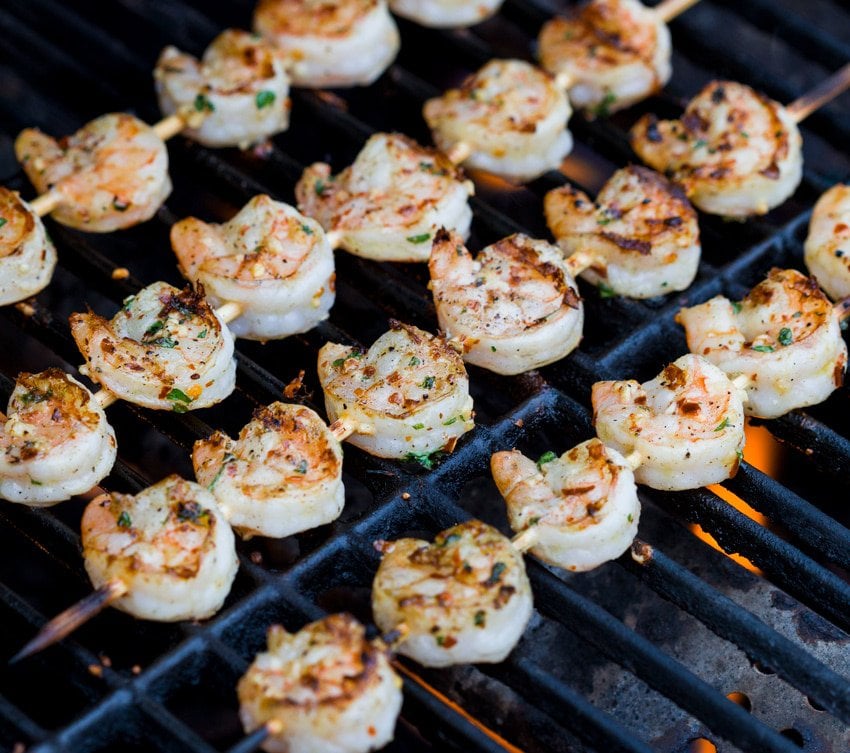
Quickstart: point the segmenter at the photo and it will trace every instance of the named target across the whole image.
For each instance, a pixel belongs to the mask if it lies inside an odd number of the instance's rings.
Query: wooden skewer
[[[284,725],[280,719],[271,719],[263,725],[244,737],[241,741],[229,749],[229,753],[251,753],[256,750],[270,737],[274,737],[280,735],[284,729]]]
[[[795,123],[800,123],[815,111],[842,93],[850,87],[850,63],[848,63],[826,79],[809,92],[788,105],[786,110]]]
[[[580,251],[573,254],[564,261],[571,275],[575,277],[595,264],[599,259],[583,251]]]
[[[357,422],[344,415],[342,415],[331,424],[329,428],[334,437],[340,442],[354,434],[375,435],[375,430],[374,426]]]
[[[38,216],[42,217],[50,213],[60,206],[63,202],[63,197],[57,190],[51,190],[46,193],[39,196],[29,203]]]
[[[43,650],[61,640],[129,591],[124,581],[114,580],[105,584],[46,623],[34,638],[27,643],[23,648],[10,659],[10,663],[14,663]]]
[[[753,384],[753,381],[751,377],[745,374],[739,374],[738,376],[734,377],[731,381],[734,386],[740,390],[745,390]]]
[[[233,302],[227,302],[214,311],[218,317],[226,323],[233,321],[243,314],[244,308],[241,303]],[[103,410],[120,400],[115,394],[106,388],[101,388],[98,392],[94,394],[94,398]]]
[[[467,142],[458,142],[451,147],[446,153],[447,160],[456,165],[461,163],[467,159],[472,154],[473,150],[472,146]]]
[[[524,553],[535,546],[539,539],[538,529],[535,527],[529,527],[518,534],[511,539],[511,543],[517,551]]]
[[[663,1],[653,8],[654,13],[665,23],[668,23],[681,14],[699,2],[699,0],[661,0]]]
[[[187,126],[187,120],[181,114],[173,114],[161,120],[152,126],[152,130],[164,141],[168,140],[182,131]]]
[[[633,471],[637,469],[643,462],[642,454],[639,451],[635,450],[628,455],[624,458],[627,464]]]

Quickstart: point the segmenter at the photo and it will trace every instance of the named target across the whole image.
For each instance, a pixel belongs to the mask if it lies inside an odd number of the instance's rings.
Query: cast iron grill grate
[[[406,662],[404,709],[391,750],[698,751],[697,738],[711,739],[722,751],[850,750],[847,646],[850,617],[848,513],[839,506],[849,487],[850,405],[844,388],[824,405],[766,423],[782,444],[779,481],[746,464],[726,487],[770,520],[765,528],[707,490],[668,495],[644,489],[640,536],[655,552],[646,566],[626,557],[593,573],[572,577],[529,562],[537,612],[518,648],[505,664],[428,672]],[[478,428],[432,473],[346,449],[346,510],[335,524],[282,541],[258,540],[240,543],[241,571],[223,612],[205,624],[146,624],[109,610],[64,643],[13,668],[4,663],[46,619],[89,591],[77,535],[83,499],[41,512],[4,505],[0,511],[0,624],[4,625],[0,677],[0,745],[49,752],[254,750],[258,740],[241,736],[234,686],[273,621],[294,629],[328,611],[346,609],[369,621],[368,590],[377,562],[373,539],[433,533],[472,514],[507,529],[504,513],[487,471],[490,452],[515,446],[530,454],[564,449],[590,436],[589,386],[599,378],[647,378],[686,349],[673,315],[679,307],[722,292],[738,297],[774,265],[800,267],[808,212],[819,192],[850,173],[848,106],[837,102],[805,123],[807,167],[803,184],[791,201],[766,217],[739,225],[701,216],[705,252],[697,280],[685,294],[652,301],[604,300],[585,287],[588,324],[581,348],[553,367],[511,379],[470,368]],[[528,57],[539,24],[561,4],[544,0],[508,0],[500,16],[470,32],[425,30],[402,22],[403,48],[397,63],[374,87],[331,95],[295,91],[292,130],[278,137],[269,157],[205,149],[178,138],[169,145],[175,192],[157,218],[133,230],[105,236],[85,235],[51,224],[61,263],[31,318],[7,307],[0,333],[0,394],[9,395],[16,372],[79,364],[66,316],[86,305],[109,314],[123,297],[154,280],[180,281],[167,238],[172,221],[189,213],[221,221],[258,191],[289,202],[302,166],[319,159],[343,168],[374,130],[399,130],[427,143],[420,103],[495,55]],[[248,27],[252,2],[121,0],[103,5],[47,0],[8,0],[0,10],[0,182],[33,195],[13,160],[11,142],[24,125],[67,134],[103,111],[129,109],[151,122],[157,118],[149,72],[161,47],[170,43],[197,53],[226,25]],[[850,13],[835,2],[705,0],[673,24],[675,76],[664,95],[606,121],[572,120],[577,146],[564,168],[522,189],[480,180],[471,247],[476,249],[519,228],[543,237],[542,193],[566,179],[593,193],[613,170],[633,159],[624,132],[643,110],[671,114],[708,79],[720,75],[740,79],[788,102],[850,58]],[[133,492],[173,471],[191,475],[187,449],[213,427],[237,431],[256,405],[276,399],[303,367],[310,405],[320,400],[314,354],[325,340],[370,344],[391,316],[433,330],[436,324],[423,266],[376,264],[338,253],[338,299],[329,321],[310,333],[264,346],[240,341],[238,391],[222,405],[195,415],[163,415],[121,404],[109,410],[122,457],[104,487]],[[692,534],[694,523],[762,571],[754,574],[715,551]],[[118,265],[133,273],[121,282],[110,277]],[[743,693],[751,709],[726,698]]]

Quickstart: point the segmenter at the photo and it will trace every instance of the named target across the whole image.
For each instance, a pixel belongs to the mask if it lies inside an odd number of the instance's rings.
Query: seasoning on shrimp
[[[425,26],[437,28],[453,28],[469,26],[479,23],[496,14],[503,0],[390,0],[390,9],[396,14],[414,21]]]
[[[57,261],[56,251],[40,218],[29,204],[20,198],[18,193],[0,186],[0,306],[18,302],[36,294],[49,284]]]
[[[850,185],[837,184],[823,194],[814,207],[804,248],[804,259],[809,272],[832,299],[836,300],[850,296]]]

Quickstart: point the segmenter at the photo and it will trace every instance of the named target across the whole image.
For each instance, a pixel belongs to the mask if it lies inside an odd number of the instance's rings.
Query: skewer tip
[[[529,527],[524,530],[512,538],[511,542],[515,549],[522,553],[524,553],[535,546],[539,539],[539,533],[537,527]]]
[[[94,399],[103,410],[118,401],[118,397],[108,389],[103,388],[94,394]]]
[[[451,147],[446,153],[447,160],[456,165],[465,161],[471,155],[473,150],[471,145],[467,142],[458,142]]]

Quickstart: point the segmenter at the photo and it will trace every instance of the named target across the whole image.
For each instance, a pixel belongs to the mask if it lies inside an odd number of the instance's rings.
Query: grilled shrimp
[[[601,190],[595,204],[582,192],[570,186],[556,188],[547,194],[544,202],[547,224],[566,255],[580,254],[592,260],[592,264],[582,272],[582,277],[612,293],[634,298],[646,298],[686,289],[696,276],[701,252],[697,214],[680,189],[659,174],[642,167],[630,166],[616,172]]]
[[[593,0],[568,17],[555,17],[544,25],[538,38],[538,56],[542,67],[554,75],[566,74],[570,81],[569,98],[575,107],[594,111],[602,116],[631,105],[657,92],[669,81],[671,74],[671,42],[669,30],[657,13],[636,0]]]
[[[331,176],[329,164],[316,163],[306,169],[296,188],[299,209],[320,222],[326,230],[340,235],[340,247],[356,255],[377,260],[406,262],[427,261],[434,230],[443,225],[468,238],[472,215],[467,199],[474,192],[473,184],[439,152],[422,147],[402,134],[376,133],[368,140],[353,164],[336,176]]]
[[[235,387],[235,368],[233,337],[203,297],[203,287],[189,285],[181,291],[162,281],[148,286],[126,302],[110,321],[91,312],[72,314],[69,318],[73,337],[86,360],[88,376],[122,399],[150,408],[183,412],[212,405],[226,398]]]
[[[700,305],[680,310],[676,319],[685,329],[689,349],[716,365],[732,378],[739,375],[748,376],[746,412],[750,415],[766,418],[778,417],[795,408],[821,403],[842,383],[847,361],[847,348],[841,334],[839,310],[834,308],[814,280],[794,270],[774,269],[739,303],[734,303],[722,296],[717,296]]]
[[[20,373],[8,404],[7,415],[0,430],[0,498],[33,506],[47,506],[88,491],[110,473],[116,457],[116,442],[114,432],[103,411],[86,388],[72,377],[59,369],[52,368],[36,374]]]
[[[52,213],[53,218],[64,225],[91,232],[108,232],[129,227],[151,218],[171,192],[171,184],[168,173],[168,157],[165,145],[153,129],[134,116],[124,113],[113,113],[96,118],[71,136],[57,140],[34,128],[24,129],[15,140],[16,157],[38,192],[57,191],[61,196],[61,204]]]
[[[57,261],[57,254],[41,220],[29,204],[21,199],[18,193],[0,186],[0,306],[14,303],[37,293],[49,284]]]
[[[268,632],[268,650],[259,654],[238,683],[237,691],[240,703],[240,717],[245,730],[250,732],[269,722],[279,722],[281,730],[269,735],[262,744],[263,749],[272,753],[363,753],[384,746],[392,740],[396,721],[402,704],[401,680],[390,665],[387,648],[379,639],[367,641],[364,627],[349,614],[334,614],[306,626],[292,635],[279,625],[273,625]]]
[[[228,222],[220,225],[205,223],[195,218],[183,219],[171,228],[171,241],[182,272],[189,280],[202,283],[213,307],[225,302],[239,303],[243,313],[229,325],[234,336],[260,340],[282,338],[311,329],[326,318],[335,298],[335,277],[333,252],[320,225],[302,215],[289,205],[274,201],[265,194],[253,197],[244,208]]]
[[[582,338],[583,308],[573,281],[557,247],[518,233],[485,248],[474,261],[459,236],[442,229],[436,235],[429,264],[431,283],[440,329],[463,344],[463,360],[502,374],[516,374],[557,361],[573,350]]]
[[[213,492],[221,510],[235,529],[245,538],[255,535],[283,537],[328,523],[336,519],[342,510],[345,498],[342,480],[342,452],[339,444],[319,417],[307,407],[276,402],[256,410],[253,420],[242,429],[236,442],[221,431],[195,443],[192,458],[198,482]]]
[[[157,62],[154,74],[160,109],[165,115],[196,112],[204,115],[199,127],[186,129],[184,134],[209,147],[239,146],[244,147],[264,140],[288,128],[291,105],[285,55],[274,46],[245,31],[228,28],[214,39],[200,60],[171,46],[164,48]]]
[[[373,582],[372,607],[375,623],[386,633],[403,624],[406,628],[405,637],[397,650],[426,666],[439,667],[460,663],[501,662],[520,639],[532,613],[532,596],[522,556],[498,530],[478,520],[470,520],[439,533],[432,544],[420,539],[406,538],[395,541],[376,543],[384,555]]]
[[[794,192],[802,177],[802,140],[795,122],[780,104],[742,84],[728,81],[715,81],[710,83],[689,103],[681,120],[660,121],[653,115],[645,115],[631,130],[632,146],[643,161],[654,169],[667,174],[683,186],[688,196],[697,207],[708,213],[739,217],[765,213],[783,202]]]
[[[339,420],[372,433],[355,433],[348,439],[352,444],[374,455],[393,458],[428,455],[438,450],[452,451],[459,437],[473,428],[473,402],[468,390],[468,379],[461,357],[443,340],[415,327],[391,321],[391,330],[380,337],[366,353],[340,344],[328,343],[319,350],[318,375],[325,394],[326,410],[331,421]]]
[[[547,73],[528,63],[518,60],[492,60],[462,83],[460,87],[426,102],[423,113],[437,146],[448,153],[457,144],[467,145],[472,151],[464,163],[469,167],[485,170],[511,180],[529,181],[559,166],[572,147],[572,138],[566,127],[571,111],[567,96]]]
[[[481,22],[498,12],[503,0],[390,0],[390,8],[396,14],[407,18],[425,26],[439,28],[463,27],[473,25]]]
[[[839,184],[834,186],[821,196],[814,208],[804,249],[804,257],[807,268],[830,297],[834,300],[850,296],[850,186]]]
[[[386,0],[260,0],[254,12],[254,30],[279,47],[293,62],[290,72],[293,85],[301,87],[341,87],[372,84],[396,58],[400,43],[398,30],[387,8]]]
[[[637,533],[640,507],[632,469],[620,453],[595,438],[579,444],[559,457],[547,452],[536,463],[515,450],[495,453],[491,458],[491,470],[497,486],[505,500],[511,529],[532,538],[531,552],[547,563],[572,571],[587,571],[619,556],[629,548]]]
[[[744,444],[744,413],[741,390],[731,383],[723,371],[699,356],[688,354],[671,363],[654,379],[641,385],[634,380],[596,382],[591,390],[596,431],[602,442],[624,454],[638,453],[641,462],[634,474],[637,482],[662,490],[692,489],[720,482],[736,474]]]
[[[81,522],[82,542],[86,570],[93,584],[99,588],[112,581],[121,581],[128,592],[114,603],[116,607],[139,618],[163,621],[208,618],[220,608],[229,592],[238,567],[233,533],[209,492],[199,485],[172,474],[135,496],[117,493],[102,494],[88,503]]]

